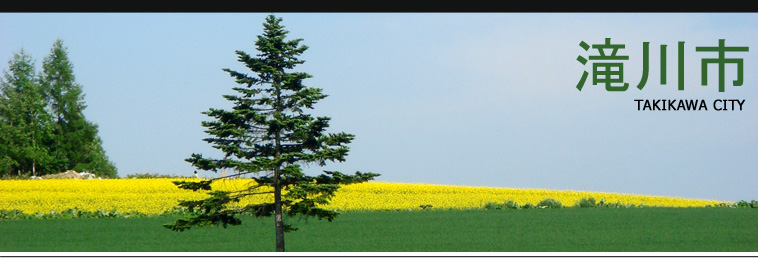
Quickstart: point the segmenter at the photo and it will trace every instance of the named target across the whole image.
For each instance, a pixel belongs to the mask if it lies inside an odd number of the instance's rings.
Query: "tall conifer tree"
[[[67,49],[63,45],[60,39],[55,41],[49,55],[43,61],[43,69],[40,81],[44,88],[53,120],[53,140],[50,147],[56,161],[55,168],[58,172],[73,169],[79,171],[89,171],[101,176],[116,177],[116,168],[107,158],[101,145],[102,142],[99,137],[97,125],[85,119],[83,112],[86,107],[84,100],[84,96],[81,85],[76,82],[73,70],[73,65],[68,57]]]
[[[0,132],[2,136],[0,151],[0,168],[4,174],[13,174],[20,175],[29,173],[34,176],[49,170],[52,160],[47,147],[51,134],[50,117],[46,110],[47,103],[44,97],[44,92],[38,81],[31,56],[20,50],[8,63],[9,67],[0,81]]]
[[[311,163],[323,166],[328,162],[344,162],[349,149],[347,145],[354,139],[354,135],[343,133],[327,133],[330,117],[314,117],[305,112],[326,96],[321,89],[304,86],[303,80],[312,76],[306,73],[294,71],[294,67],[305,62],[298,57],[308,48],[300,43],[303,39],[285,40],[288,33],[280,23],[282,19],[271,15],[266,18],[263,34],[258,36],[255,46],[259,53],[254,57],[243,51],[236,51],[239,61],[253,73],[251,74],[224,69],[241,86],[232,88],[238,94],[222,96],[235,104],[231,110],[213,109],[202,113],[214,119],[202,123],[210,137],[203,140],[225,153],[222,158],[208,158],[200,154],[193,154],[186,160],[198,169],[215,171],[229,169],[238,172],[234,176],[249,175],[257,182],[257,186],[240,192],[210,191],[208,199],[196,201],[181,201],[180,205],[196,211],[195,215],[164,226],[174,230],[183,231],[193,226],[212,225],[237,225],[242,222],[234,215],[242,213],[251,213],[257,216],[274,216],[276,251],[284,251],[284,232],[296,229],[284,222],[283,214],[312,216],[332,220],[338,213],[318,206],[328,203],[341,184],[359,183],[371,180],[380,174],[356,172],[353,176],[332,171],[316,176],[306,175],[299,165]],[[259,194],[273,194],[273,202],[251,205],[240,208],[229,206],[245,196]],[[219,178],[197,182],[174,182],[181,188],[196,190],[211,190],[211,183]]]

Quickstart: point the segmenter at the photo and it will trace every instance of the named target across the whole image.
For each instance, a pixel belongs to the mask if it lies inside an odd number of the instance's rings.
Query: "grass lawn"
[[[352,212],[342,214],[332,222],[310,219],[286,218],[301,229],[285,235],[287,251],[322,252],[512,252],[618,252],[758,252],[758,209],[735,208],[564,208],[559,209],[501,210],[447,210]],[[170,217],[118,219],[103,218],[89,219],[8,220],[0,222],[0,252],[234,252],[274,252],[274,231],[272,218],[243,218],[242,226],[196,228],[183,232],[174,232],[160,226],[175,219]]]

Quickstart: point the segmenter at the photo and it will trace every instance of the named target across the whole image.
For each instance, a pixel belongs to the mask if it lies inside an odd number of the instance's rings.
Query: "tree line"
[[[0,177],[17,176],[38,176],[72,170],[90,172],[102,177],[118,177],[115,165],[108,159],[102,146],[102,141],[98,135],[98,126],[84,117],[83,110],[86,108],[82,86],[76,82],[71,61],[61,39],[57,39],[53,45],[49,55],[44,58],[41,72],[37,72],[32,57],[22,50],[13,55],[0,81]]]

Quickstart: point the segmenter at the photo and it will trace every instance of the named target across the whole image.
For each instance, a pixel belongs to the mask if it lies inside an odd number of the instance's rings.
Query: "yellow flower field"
[[[372,182],[358,185],[343,186],[328,207],[343,210],[370,210],[418,208],[422,205],[431,205],[435,208],[451,209],[464,209],[481,208],[488,202],[502,203],[511,200],[521,205],[528,203],[535,204],[547,198],[552,198],[558,200],[565,206],[573,206],[579,199],[592,197],[599,201],[604,198],[607,204],[617,202],[625,205],[632,204],[637,205],[672,207],[703,207],[707,205],[714,205],[723,202],[712,200],[702,200],[652,196],[610,193],[558,190],[505,188],[437,185],[425,184],[409,184]]]
[[[521,205],[528,203],[535,204],[544,199],[551,198],[558,200],[565,206],[572,206],[580,199],[590,197],[610,203],[673,207],[700,207],[722,203],[722,201],[689,199],[623,194],[558,190],[502,188],[373,182],[343,186],[332,201],[326,208],[346,211],[363,210],[418,209],[422,205],[431,205],[436,209],[479,209],[489,202],[501,203],[510,199]],[[206,194],[178,188],[170,182],[178,179],[160,179],[114,179],[92,180],[62,179],[40,180],[0,180],[0,210],[10,210],[15,209],[28,213],[60,211],[70,208],[77,208],[84,211],[94,211],[98,210],[127,212],[134,211],[149,214],[156,214],[170,210],[177,205],[178,200],[203,199]],[[215,181],[212,189],[229,191],[244,189],[255,182],[249,179],[231,179]],[[244,200],[242,205],[272,200],[272,196],[254,196]]]

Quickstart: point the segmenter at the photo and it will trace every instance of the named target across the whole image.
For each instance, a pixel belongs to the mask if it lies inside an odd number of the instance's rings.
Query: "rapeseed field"
[[[559,190],[502,188],[378,182],[365,183],[343,186],[326,208],[342,211],[361,211],[432,208],[437,209],[480,209],[490,202],[502,203],[509,200],[521,204],[535,204],[547,198],[558,200],[565,206],[573,206],[580,199],[590,197],[610,203],[619,203],[624,205],[670,207],[702,207],[723,203],[722,201],[628,194]],[[89,180],[67,179],[35,180],[0,180],[0,210],[19,210],[25,213],[45,213],[75,208],[84,211],[104,211],[137,212],[148,214],[159,214],[173,209],[179,200],[203,199],[207,194],[177,188],[172,182],[176,180],[200,180],[198,179],[180,179],[155,178],[151,179],[115,179]],[[242,190],[254,186],[255,182],[249,179],[228,179],[213,181],[213,190],[235,191]],[[271,201],[272,196],[264,195],[255,195],[243,200],[239,205],[243,205]]]

